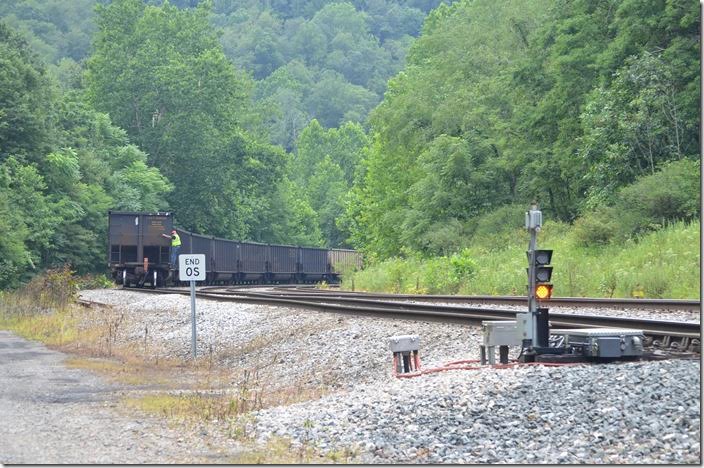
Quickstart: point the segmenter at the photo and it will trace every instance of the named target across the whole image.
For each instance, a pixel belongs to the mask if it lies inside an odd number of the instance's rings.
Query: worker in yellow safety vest
[[[172,230],[170,236],[166,234],[162,234],[163,237],[171,239],[171,253],[170,264],[174,267],[176,266],[179,252],[180,252],[181,242],[180,238],[176,230]]]

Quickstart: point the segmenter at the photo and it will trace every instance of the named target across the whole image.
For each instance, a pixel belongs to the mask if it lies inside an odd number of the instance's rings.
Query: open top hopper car
[[[350,269],[362,269],[362,257],[357,251],[343,249],[329,249],[243,242],[202,235],[176,228],[182,242],[180,254],[204,254],[206,259],[207,284],[274,283],[310,283],[324,280],[331,283],[339,282],[342,271]],[[156,287],[177,282],[177,265],[169,265],[171,240],[161,235],[169,234],[173,228],[173,214],[168,212],[147,213],[110,211],[109,216],[109,265],[115,282],[128,286],[147,286]]]

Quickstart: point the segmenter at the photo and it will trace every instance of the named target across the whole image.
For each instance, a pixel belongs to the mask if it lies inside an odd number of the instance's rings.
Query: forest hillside
[[[6,0],[0,8],[0,288],[16,286],[44,268],[69,264],[79,272],[103,271],[107,209],[174,210],[182,227],[227,238],[317,246],[352,247],[363,251],[369,264],[393,258],[417,259],[451,258],[491,237],[514,236],[529,203],[538,201],[546,219],[565,225],[578,248],[602,248],[636,241],[677,223],[697,223],[700,212],[700,14],[698,4],[687,0],[552,0],[516,1],[462,0],[246,1],[204,0]]]

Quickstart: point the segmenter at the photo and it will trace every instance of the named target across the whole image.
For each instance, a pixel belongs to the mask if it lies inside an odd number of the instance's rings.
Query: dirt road
[[[234,452],[232,447],[213,447],[206,434],[180,427],[170,427],[162,419],[134,416],[120,408],[121,397],[133,390],[107,383],[91,372],[69,368],[63,364],[66,355],[0,330],[0,464],[107,464],[228,463],[228,459]]]

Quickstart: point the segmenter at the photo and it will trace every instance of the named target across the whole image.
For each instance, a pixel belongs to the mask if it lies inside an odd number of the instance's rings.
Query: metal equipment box
[[[519,340],[533,340],[533,330],[530,325],[532,323],[531,318],[532,313],[528,312],[523,313],[516,313],[516,330],[517,336]]]
[[[573,347],[586,357],[609,358],[615,358],[635,356],[641,356],[643,352],[643,331],[634,329],[598,328],[586,328],[582,329],[554,329],[550,331],[551,335],[564,337],[563,346]]]
[[[420,339],[418,335],[402,335],[392,337],[389,341],[389,348],[393,353],[406,352],[419,351]]]
[[[518,333],[516,321],[482,321],[483,341],[484,346],[490,347],[501,346],[518,346],[522,343]]]

